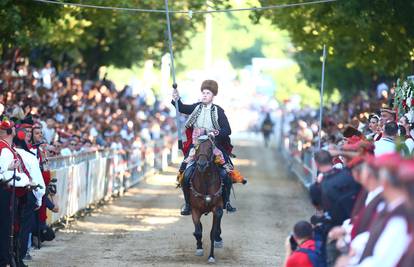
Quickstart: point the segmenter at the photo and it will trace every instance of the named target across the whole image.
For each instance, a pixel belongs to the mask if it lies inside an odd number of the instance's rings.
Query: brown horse
[[[195,162],[196,166],[194,171],[190,178],[190,203],[192,211],[192,217],[195,228],[194,235],[197,241],[196,256],[203,256],[202,237],[202,226],[200,219],[203,214],[213,213],[213,225],[210,233],[211,247],[208,262],[213,263],[215,262],[214,253],[214,247],[220,248],[223,246],[223,242],[221,238],[221,221],[223,214],[223,203],[222,192],[223,184],[219,174],[218,166],[214,162],[214,155],[213,153],[214,141],[205,136],[199,137],[199,144],[196,149],[195,158]]]

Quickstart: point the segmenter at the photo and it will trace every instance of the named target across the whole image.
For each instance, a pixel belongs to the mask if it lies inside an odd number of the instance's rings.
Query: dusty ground
[[[31,266],[149,266],[199,266],[206,265],[208,252],[211,215],[203,217],[205,257],[194,257],[195,242],[191,217],[179,216],[179,208],[183,201],[181,193],[174,185],[177,166],[173,166],[166,172],[155,176],[128,191],[126,195],[74,224],[71,228],[58,233],[56,240],[45,245],[41,250],[31,252],[34,260],[27,263]],[[305,191],[295,178],[287,174],[284,163],[274,149],[266,148],[258,141],[239,140],[235,151],[239,158],[234,162],[249,179],[247,186],[236,185],[236,200],[231,200],[238,209],[237,213],[230,215],[225,214],[222,224],[224,244],[224,248],[216,250],[217,265],[224,266],[281,266],[284,255],[284,241],[295,221],[308,218],[313,211],[307,199]]]

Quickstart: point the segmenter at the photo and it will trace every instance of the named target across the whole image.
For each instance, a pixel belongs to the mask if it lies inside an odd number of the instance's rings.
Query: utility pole
[[[212,59],[212,48],[213,28],[213,23],[212,14],[210,13],[206,13],[205,16],[205,45],[204,66],[205,70],[207,70],[211,67]],[[212,10],[210,4],[212,3],[208,0],[206,0],[206,5],[208,6],[208,10]]]

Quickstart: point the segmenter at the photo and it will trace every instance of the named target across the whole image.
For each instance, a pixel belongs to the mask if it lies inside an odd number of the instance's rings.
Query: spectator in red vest
[[[370,266],[393,267],[397,265],[399,260],[408,246],[410,241],[409,234],[409,215],[406,206],[408,200],[406,191],[402,182],[398,179],[397,174],[400,164],[403,160],[400,155],[396,153],[391,154],[385,154],[375,159],[374,164],[378,171],[378,176],[380,183],[383,188],[383,195],[386,202],[385,208],[380,212],[368,231],[360,234],[354,239],[351,245],[351,254],[353,257],[350,263],[354,266]]]
[[[401,164],[398,171],[398,179],[404,184],[408,194],[410,200],[409,202],[409,206],[408,210],[410,215],[410,219],[409,223],[411,232],[410,233],[411,238],[411,242],[398,264],[398,267],[409,267],[413,266],[414,260],[414,230],[413,232],[414,224],[414,209],[413,205],[414,201],[414,159],[404,160]]]

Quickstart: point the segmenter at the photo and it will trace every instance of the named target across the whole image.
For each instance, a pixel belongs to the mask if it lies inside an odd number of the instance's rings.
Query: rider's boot
[[[191,214],[190,197],[190,178],[194,170],[194,166],[195,165],[191,164],[187,167],[187,163],[183,163],[180,168],[180,172],[182,168],[184,169],[183,174],[183,181],[181,185],[184,195],[185,203],[182,209],[181,210],[181,215],[189,215]]]
[[[224,209],[231,213],[236,211],[237,209],[230,204],[230,197],[232,185],[232,183],[231,179],[227,174],[226,170],[222,168],[220,168],[220,175],[223,180],[223,197]]]
[[[191,208],[189,202],[190,192],[189,188],[185,185],[182,187],[185,201],[185,203],[181,210],[181,215],[185,215],[184,216],[192,214],[191,213]]]

